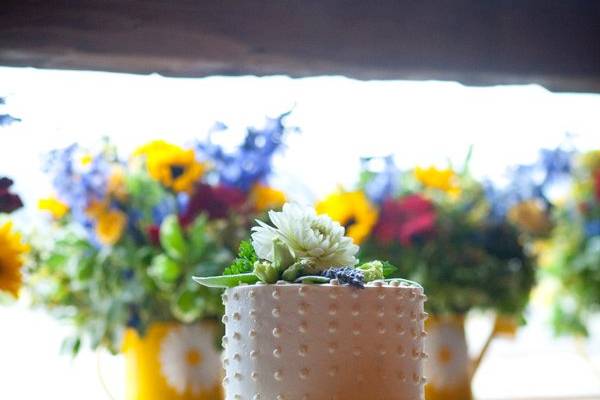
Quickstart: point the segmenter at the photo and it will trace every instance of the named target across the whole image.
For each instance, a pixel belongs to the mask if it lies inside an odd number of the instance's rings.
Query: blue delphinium
[[[596,219],[585,223],[584,228],[585,235],[589,238],[595,236],[600,236],[600,219]]]
[[[503,218],[511,207],[522,201],[534,199],[539,201],[547,208],[551,208],[552,204],[549,198],[549,191],[563,180],[568,178],[571,171],[574,151],[559,147],[555,149],[542,149],[536,162],[529,164],[519,165],[509,170],[508,177],[509,183],[503,188],[499,188],[490,181],[484,182],[484,187],[491,209],[492,218]]]
[[[385,199],[392,196],[397,192],[399,183],[399,171],[391,154],[382,158],[384,165],[382,170],[371,176],[365,184],[364,189],[367,196],[371,201],[377,204],[381,204]],[[366,158],[361,160],[363,170],[367,170],[367,165],[373,158]]]
[[[234,187],[247,191],[256,183],[265,180],[272,170],[272,159],[275,153],[281,149],[283,144],[282,138],[289,129],[284,126],[283,121],[289,112],[281,115],[276,118],[268,118],[266,124],[262,129],[248,128],[244,141],[237,149],[232,152],[228,153],[219,145],[212,142],[210,135],[206,142],[198,142],[197,147],[200,157],[213,164],[218,183]],[[221,124],[215,130],[225,130],[225,125]]]
[[[8,114],[0,114],[0,127],[3,126],[7,126],[13,123],[22,121],[20,119]],[[1,97],[0,98],[0,105],[5,105],[6,103],[5,98]]]
[[[54,150],[49,153],[44,161],[44,170],[50,175],[53,186],[59,199],[68,205],[75,220],[85,226],[89,225],[89,219],[86,215],[86,211],[92,201],[105,199],[109,174],[109,164],[103,156],[92,157],[88,164],[84,166],[80,157],[82,152],[77,144],[73,144],[65,148]]]

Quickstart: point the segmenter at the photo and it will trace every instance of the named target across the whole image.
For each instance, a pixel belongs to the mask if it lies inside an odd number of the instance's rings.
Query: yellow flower
[[[518,203],[509,210],[508,215],[509,221],[525,231],[532,234],[543,234],[548,232],[552,226],[551,222],[537,200],[528,200]]]
[[[126,226],[127,218],[125,214],[118,210],[109,210],[98,215],[96,225],[96,234],[98,238],[103,244],[112,245],[116,243],[121,237]]]
[[[56,219],[61,219],[69,210],[69,206],[54,197],[50,197],[46,198],[38,200],[38,209],[49,212],[52,216],[52,217]]]
[[[263,211],[272,209],[281,208],[286,201],[286,197],[283,192],[267,186],[261,184],[257,184],[253,186],[250,195],[250,197],[255,205],[256,210]]]
[[[93,161],[93,157],[91,154],[87,153],[83,155],[82,155],[80,159],[80,164],[85,167],[86,166],[88,166]]]
[[[180,147],[161,140],[157,140],[149,143],[141,147],[134,152],[134,156],[145,156],[146,167],[150,176],[160,182],[165,186],[177,192],[190,192],[193,188],[193,186],[203,174],[205,169],[204,165],[197,161],[193,149],[186,150]]]
[[[363,192],[359,191],[347,192],[342,191],[332,194],[316,205],[316,210],[318,214],[328,214],[333,220],[337,221],[346,228],[347,235],[353,239],[356,244],[362,243],[371,231],[377,220],[378,214],[376,208],[372,205]]]
[[[107,200],[100,201],[98,200],[92,200],[88,206],[85,211],[86,215],[93,219],[97,219],[101,216],[106,213],[109,204]]]
[[[124,200],[127,198],[127,194],[125,184],[125,173],[123,167],[119,166],[114,166],[109,177],[107,184],[107,190],[108,194],[114,196],[120,200]]]
[[[583,167],[591,171],[596,171],[594,170],[600,169],[600,150],[593,150],[595,151],[590,151],[584,154],[580,157],[579,161]]]
[[[27,245],[23,243],[20,234],[12,231],[12,223],[8,222],[0,227],[0,291],[5,291],[17,297],[22,283],[22,276],[21,269],[24,262],[23,256],[30,249]]]
[[[456,173],[451,169],[439,169],[433,166],[426,168],[416,167],[414,171],[414,176],[423,186],[443,191],[451,195],[458,195],[460,192],[460,188],[456,181]]]

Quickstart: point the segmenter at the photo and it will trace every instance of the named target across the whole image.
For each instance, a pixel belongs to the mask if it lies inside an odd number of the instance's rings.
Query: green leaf
[[[156,256],[153,260],[149,270],[149,274],[156,280],[160,283],[173,283],[180,277],[182,270],[180,264],[175,261],[164,254]]]
[[[207,245],[206,231],[207,219],[205,215],[201,214],[194,221],[188,231],[188,235],[190,244],[190,262],[193,263],[201,260],[205,252]]]
[[[200,277],[196,276],[192,278],[199,284],[209,287],[220,288],[226,288],[238,286],[241,283],[253,284],[259,281],[259,278],[253,273],[244,273],[240,274],[236,274],[219,276],[205,277]]]
[[[422,289],[422,286],[418,283],[410,280],[399,278],[392,278],[388,279],[384,279],[385,282],[393,282],[395,281],[403,283],[409,286]]]
[[[258,259],[254,249],[252,245],[249,241],[242,241],[239,247],[238,256],[231,265],[224,270],[223,275],[227,275],[240,274],[252,272],[254,268],[254,264]]]
[[[167,253],[168,255],[177,260],[184,260],[188,254],[188,245],[185,238],[184,233],[176,215],[168,215],[163,221],[160,228],[160,243]]]
[[[179,294],[173,307],[172,308],[173,313],[181,320],[188,323],[193,321],[199,317],[204,311],[204,306],[205,300],[197,291],[185,290]]]
[[[385,278],[387,278],[393,275],[398,269],[398,268],[389,262],[388,261],[384,261],[383,263],[382,261],[383,267],[383,274]]]

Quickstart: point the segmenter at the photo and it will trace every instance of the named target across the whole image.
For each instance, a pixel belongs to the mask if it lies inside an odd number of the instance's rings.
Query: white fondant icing
[[[387,284],[380,281],[367,285],[363,290],[341,285],[308,285],[281,283],[274,285],[249,285],[228,289],[223,296],[226,308],[226,335],[223,341],[226,345],[224,360],[236,360],[224,362],[227,376],[224,381],[227,400],[243,399],[332,400],[408,400],[423,399],[424,378],[422,373],[424,320],[428,316],[423,310],[424,296],[421,289],[414,288],[397,281]]]

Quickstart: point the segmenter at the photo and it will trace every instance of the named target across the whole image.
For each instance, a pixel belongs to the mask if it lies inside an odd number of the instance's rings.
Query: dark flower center
[[[171,167],[170,165],[170,170],[172,178],[172,179],[176,179],[183,175],[184,171],[185,173],[185,169],[183,166],[177,165],[172,165]]]
[[[349,228],[353,226],[353,225],[357,223],[357,219],[353,216],[352,215],[343,225],[343,226],[347,232]]]

